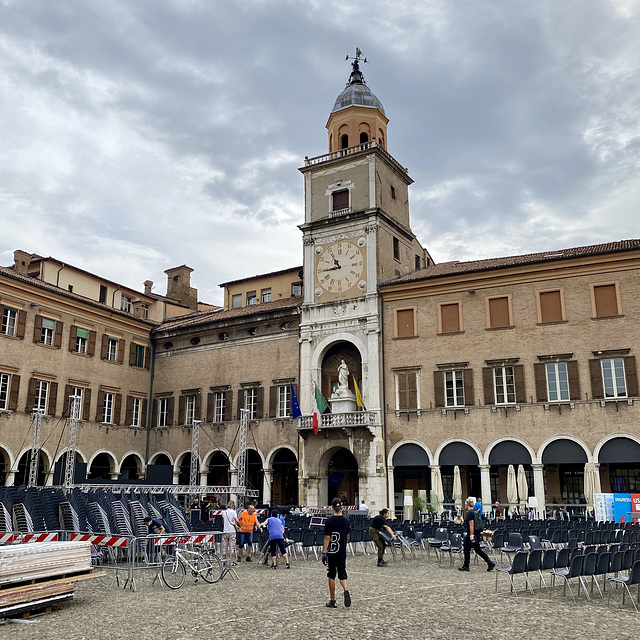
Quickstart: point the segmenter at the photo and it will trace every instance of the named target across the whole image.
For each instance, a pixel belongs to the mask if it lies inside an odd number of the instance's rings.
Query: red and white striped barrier
[[[45,542],[58,541],[59,539],[58,533],[36,533],[20,534],[13,533],[11,534],[0,534],[0,545],[41,542]]]
[[[178,535],[159,538],[153,538],[154,545],[181,544],[215,542],[215,534],[198,534],[196,535]]]
[[[19,538],[21,536],[18,534],[1,534],[0,537],[0,545],[2,545],[13,544],[15,540]]]
[[[311,514],[319,514],[323,513],[332,512],[333,510],[331,506],[327,506],[325,507],[310,508],[306,511]],[[359,510],[359,508],[353,505],[343,505],[343,510]]]
[[[209,515],[221,515],[227,510],[211,510]],[[258,515],[263,515],[267,513],[267,509],[258,509],[254,512]]]
[[[92,545],[101,546],[126,548],[128,545],[128,538],[126,537],[106,535],[84,534],[73,533],[69,536],[71,541],[89,541]]]

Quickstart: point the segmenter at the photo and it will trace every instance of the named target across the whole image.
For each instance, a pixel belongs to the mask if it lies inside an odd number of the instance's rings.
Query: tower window
[[[348,134],[343,134],[340,139],[341,143],[341,149],[346,149],[349,147],[349,143]]]
[[[395,260],[399,261],[400,259],[400,245],[399,240],[397,237],[393,237],[393,255]]]
[[[360,132],[360,144],[366,143],[369,142],[369,137],[367,133],[366,132],[362,132],[361,134]]]
[[[391,191],[391,197],[394,201],[396,198],[396,191],[394,186],[392,186],[390,187]]]
[[[349,191],[345,189],[332,193],[332,211],[338,211],[350,208],[349,207]]]

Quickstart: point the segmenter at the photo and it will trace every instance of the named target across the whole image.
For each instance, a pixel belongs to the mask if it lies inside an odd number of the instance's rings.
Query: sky
[[[383,104],[388,118],[388,149],[415,181],[409,193],[412,228],[436,262],[496,257],[640,237],[640,3],[635,0],[366,0],[28,0],[0,0],[0,265],[12,265],[15,248],[54,257],[141,291],[145,280],[154,280],[154,293],[166,294],[165,269],[188,263],[201,301],[222,304],[221,282],[302,265],[303,177],[298,171],[305,159],[328,152],[326,120],[351,71],[345,56],[360,48],[369,61],[362,68],[367,84]]]

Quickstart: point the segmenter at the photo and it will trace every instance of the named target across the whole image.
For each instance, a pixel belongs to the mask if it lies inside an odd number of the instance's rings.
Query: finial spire
[[[352,57],[348,55],[346,56],[345,60],[352,60],[352,71],[349,78],[347,85],[352,84],[366,84],[362,72],[360,71],[359,64],[360,60],[362,59],[363,64],[367,63],[367,59],[363,56],[362,52],[357,46],[355,50],[356,55]]]

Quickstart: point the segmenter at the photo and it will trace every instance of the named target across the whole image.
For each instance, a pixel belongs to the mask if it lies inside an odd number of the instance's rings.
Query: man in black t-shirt
[[[466,514],[465,517],[465,528],[466,536],[463,543],[464,563],[459,569],[461,571],[469,571],[470,557],[470,551],[473,548],[477,555],[483,559],[487,564],[487,571],[492,571],[495,565],[483,551],[480,546],[480,538],[481,532],[475,527],[475,514],[474,507],[476,500],[472,497],[468,497],[465,503]]]
[[[377,548],[378,554],[377,566],[382,567],[386,565],[386,563],[383,558],[386,545],[383,539],[381,538],[380,533],[383,529],[392,539],[396,539],[396,536],[390,527],[385,522],[389,515],[389,509],[386,508],[381,510],[379,515],[373,518],[371,525],[369,528],[369,534],[372,540],[375,544]]]
[[[332,502],[333,515],[326,520],[324,531],[325,535],[323,546],[322,561],[327,567],[327,572],[330,595],[330,601],[325,605],[330,608],[337,608],[335,593],[335,579],[337,574],[344,591],[344,601],[345,607],[350,607],[351,599],[347,583],[346,560],[346,546],[349,541],[351,525],[346,517],[342,515],[342,501],[338,498],[334,498]]]

